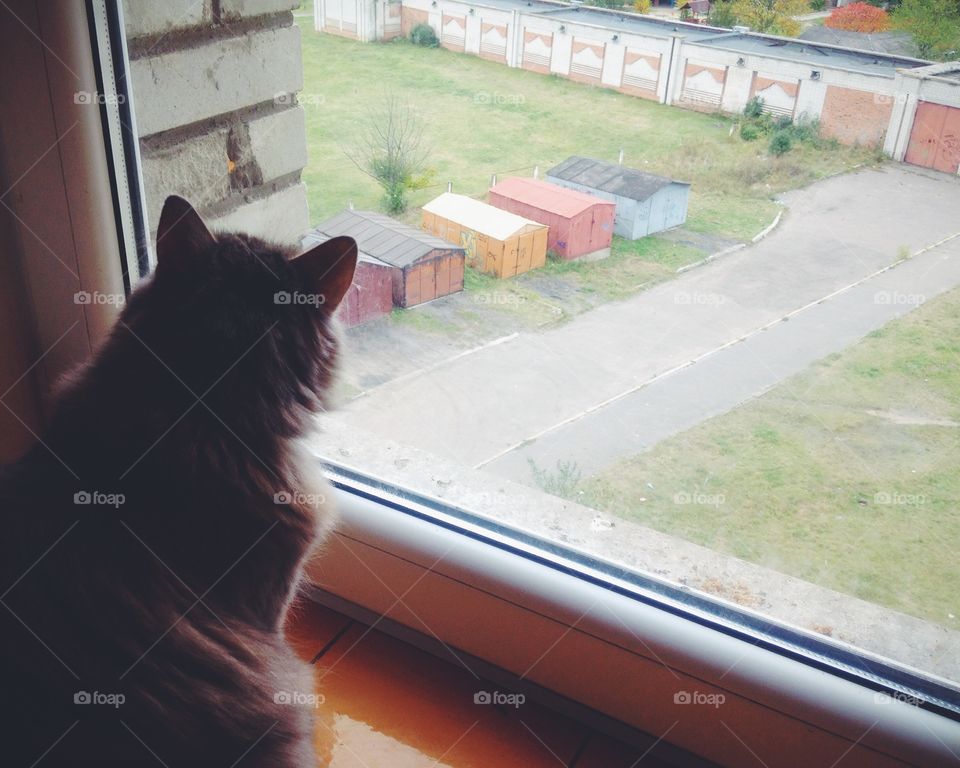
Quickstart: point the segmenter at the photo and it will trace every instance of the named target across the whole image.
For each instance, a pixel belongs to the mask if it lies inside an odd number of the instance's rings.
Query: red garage
[[[510,177],[495,185],[489,192],[489,201],[491,205],[549,226],[548,248],[565,260],[581,258],[602,258],[609,255],[614,228],[616,204],[612,202],[533,178]]]
[[[354,237],[361,252],[392,269],[392,301],[395,306],[406,308],[463,290],[464,260],[465,249],[379,213],[355,210],[346,210],[319,225],[314,232],[330,237],[341,235]]]
[[[391,312],[393,305],[393,292],[394,268],[360,249],[353,282],[344,297],[336,313],[341,322],[346,326],[355,326]],[[303,248],[310,248],[329,239],[327,234],[314,230],[303,239]]]

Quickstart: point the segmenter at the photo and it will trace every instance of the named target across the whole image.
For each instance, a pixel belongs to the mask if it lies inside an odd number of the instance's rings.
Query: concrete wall
[[[403,35],[416,23],[430,23],[446,47],[545,74],[551,73],[600,87],[612,88],[628,94],[697,111],[740,113],[751,98],[761,96],[768,112],[798,120],[820,120],[824,133],[844,143],[880,146],[897,159],[903,158],[918,98],[949,104],[960,100],[960,82],[941,78],[935,82],[895,73],[883,74],[845,69],[843,64],[817,63],[814,71],[809,61],[790,60],[789,53],[747,53],[716,39],[712,45],[690,40],[688,28],[681,25],[645,34],[625,31],[612,22],[610,27],[555,18],[548,14],[486,7],[463,0],[402,0]]]
[[[194,203],[214,227],[239,228],[262,237],[296,243],[309,226],[305,189],[299,178],[307,160],[304,116],[295,96],[303,87],[299,29],[294,25],[291,10],[299,5],[299,0],[166,0],[124,0],[125,25],[131,62],[131,79],[142,160],[148,224],[154,236],[163,200],[170,194],[179,194]]]

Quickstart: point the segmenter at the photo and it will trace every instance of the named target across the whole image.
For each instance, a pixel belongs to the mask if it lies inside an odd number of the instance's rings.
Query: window
[[[114,195],[129,273],[145,271],[159,204],[169,192],[189,196],[218,225],[285,239],[376,229],[391,247],[360,242],[367,255],[351,305],[340,412],[324,417],[316,451],[336,482],[345,523],[311,573],[318,598],[382,616],[436,651],[511,674],[567,706],[579,706],[725,763],[801,746],[814,765],[852,754],[864,764],[945,763],[957,752],[956,557],[956,266],[957,181],[891,162],[874,169],[875,150],[839,143],[859,133],[854,107],[867,98],[871,119],[908,120],[872,94],[859,54],[839,54],[846,75],[819,61],[821,77],[809,86],[810,62],[761,61],[745,78],[733,66],[757,39],[714,41],[687,27],[680,42],[657,21],[633,20],[611,40],[607,14],[588,9],[469,8],[454,0],[400,4],[371,3],[293,11],[292,2],[187,4],[169,8],[128,0],[122,10],[127,57],[100,39],[124,64],[134,108],[109,113],[108,126],[136,123],[136,146],[114,137],[128,191]],[[383,214],[395,201],[364,171],[363,134],[386,114],[406,115],[425,149],[400,212]],[[445,49],[362,42],[409,31],[415,23],[430,23]],[[800,118],[819,92],[821,128]],[[623,182],[622,195],[603,187],[611,176]],[[758,95],[767,110],[747,106]]]

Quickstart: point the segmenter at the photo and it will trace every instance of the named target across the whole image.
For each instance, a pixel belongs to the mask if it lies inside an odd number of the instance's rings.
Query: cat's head
[[[277,435],[297,432],[297,413],[316,410],[323,405],[337,354],[337,338],[332,326],[334,312],[351,284],[357,260],[357,245],[350,237],[336,237],[304,252],[242,234],[212,233],[188,201],[174,196],[165,201],[157,232],[157,268],[148,290],[135,294],[120,321],[180,384],[222,416],[243,422],[267,419]]]

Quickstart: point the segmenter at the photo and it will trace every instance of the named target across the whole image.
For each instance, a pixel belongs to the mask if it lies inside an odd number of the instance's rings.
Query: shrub
[[[651,0],[634,0],[633,6],[635,11],[640,14],[645,14],[649,13],[651,6]]]
[[[755,96],[749,100],[745,106],[743,114],[747,119],[756,119],[764,115],[763,108],[763,102],[762,98]]]
[[[759,137],[760,131],[758,127],[751,123],[745,123],[741,125],[740,132],[741,138],[746,141],[754,141]]]
[[[817,12],[823,11],[826,7],[826,0],[810,0],[809,5],[812,12]]]
[[[880,32],[889,30],[891,26],[890,18],[886,11],[864,2],[856,2],[845,6],[836,8],[825,21],[825,26],[834,29],[866,33]]]
[[[789,131],[785,130],[780,130],[773,135],[770,142],[769,151],[775,156],[781,156],[792,149],[792,139]]]
[[[436,34],[431,26],[425,23],[419,23],[410,31],[410,39],[412,43],[421,46],[434,48],[439,46],[439,41]]]

